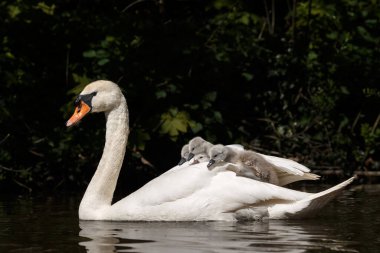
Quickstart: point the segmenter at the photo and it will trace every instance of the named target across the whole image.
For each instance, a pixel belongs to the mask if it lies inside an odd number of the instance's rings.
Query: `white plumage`
[[[175,167],[151,181],[133,193],[116,203],[111,204],[113,195],[123,159],[129,131],[128,122],[128,111],[126,101],[117,85],[108,81],[96,81],[86,86],[80,95],[94,94],[90,111],[94,112],[105,111],[107,123],[106,140],[102,158],[81,202],[79,210],[79,218],[85,220],[123,220],[172,221],[219,220],[233,220],[237,218],[236,212],[241,212],[246,209],[247,213],[258,208],[264,210],[263,215],[267,214],[268,218],[296,218],[298,214],[304,216],[318,210],[353,180],[352,178],[326,191],[315,194],[292,190],[271,184],[236,176],[235,172],[227,171],[209,171],[205,163],[200,163],[188,166],[191,161]],[[81,109],[77,107],[73,116],[66,125],[73,125],[82,118],[76,115]],[[234,166],[229,163],[224,166]]]

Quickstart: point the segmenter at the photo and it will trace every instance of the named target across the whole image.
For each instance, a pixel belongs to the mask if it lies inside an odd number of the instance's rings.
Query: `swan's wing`
[[[282,203],[288,203],[303,199],[310,195],[310,193],[296,191],[270,184],[237,176],[234,172],[228,171],[220,171],[216,172],[207,170],[206,163],[201,163],[175,170],[171,173],[164,174],[151,181],[135,192],[112,206],[113,210],[121,210],[127,206],[135,206],[141,214],[140,218],[146,220],[226,220],[226,215],[231,218],[234,211],[253,205],[275,204]],[[121,219],[121,216],[115,219]]]
[[[320,179],[320,176],[312,173],[304,173],[303,175],[299,175],[291,174],[289,173],[276,168],[277,176],[279,181],[278,185],[283,186],[297,181],[306,180],[316,180]]]
[[[186,161],[186,162],[180,165],[177,165],[168,170],[162,174],[160,175],[168,174],[173,172],[179,169],[182,169],[189,166],[193,164],[194,160],[194,158],[189,161]]]
[[[264,159],[274,165],[278,176],[279,181],[279,185],[283,186],[288,184],[294,182],[302,180],[318,180],[321,176],[311,173],[310,174],[310,169],[301,164],[298,163],[292,160],[278,157],[260,154]]]
[[[347,186],[352,183],[355,178],[354,176],[339,184],[324,191],[317,193],[311,195],[305,198],[290,204],[278,204],[268,208],[269,214],[269,218],[275,219],[294,218],[302,218],[314,215],[321,209],[329,202],[338,196],[343,190]]]
[[[205,187],[205,185],[209,184],[210,178],[216,174],[211,172],[206,167],[207,163],[200,163],[189,166],[187,161],[186,163],[180,166],[176,166],[159,176],[155,178],[122,200],[120,202],[128,202],[137,203],[144,206],[154,205],[158,205],[162,203],[175,201],[190,195],[194,192]]]
[[[304,199],[312,194],[309,193],[297,191],[282,187],[272,184],[237,176],[234,172],[228,171],[220,172],[213,177],[208,187],[197,193],[203,197],[208,196],[208,198],[213,200],[213,202],[222,207],[223,212],[232,212],[249,206],[258,205],[256,206],[280,203],[288,203]]]
[[[335,186],[323,191],[318,193],[312,194],[300,200],[289,203],[276,204],[272,205],[258,205],[243,209],[242,209],[235,213],[235,218],[239,220],[259,220],[264,218],[277,219],[297,219],[309,217],[314,215],[321,211],[324,206],[332,200],[336,198],[344,189],[347,186],[353,182],[354,178],[353,177]]]
[[[171,201],[167,201],[154,205],[144,206],[140,209],[145,219],[156,220],[229,220],[234,219],[234,213],[238,210],[251,206],[265,206],[283,203],[291,203],[310,196],[310,193],[296,191],[270,184],[237,176],[234,172],[228,171],[221,171],[208,178],[208,182],[188,195]]]
[[[264,157],[264,159],[278,167],[282,168],[284,171],[290,173],[290,174],[301,175],[306,172],[310,172],[310,169],[305,166],[294,161],[289,159],[274,156],[259,154]]]

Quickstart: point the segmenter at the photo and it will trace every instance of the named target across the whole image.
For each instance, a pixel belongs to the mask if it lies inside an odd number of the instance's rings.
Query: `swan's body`
[[[79,218],[85,220],[145,220],[154,221],[158,220],[171,221],[220,220],[236,220],[236,212],[245,208],[254,209],[258,207],[268,210],[268,218],[286,218],[289,212],[295,217],[299,214],[308,213],[308,207],[313,206],[313,210],[318,210],[336,193],[353,180],[350,179],[327,192],[314,194],[291,190],[274,185],[236,176],[235,172],[227,171],[209,171],[205,163],[190,165],[184,164],[173,168],[162,175],[154,179],[133,193],[114,204],[111,204],[113,195],[125,152],[129,130],[128,123],[128,111],[126,101],[117,85],[108,81],[96,81],[85,87],[78,99],[78,106],[67,124],[69,126],[79,121],[89,111],[95,112],[104,111],[107,122],[106,141],[102,157],[95,173],[84,195],[79,208]],[[82,101],[85,96],[89,102]],[[229,163],[225,166],[234,166]]]

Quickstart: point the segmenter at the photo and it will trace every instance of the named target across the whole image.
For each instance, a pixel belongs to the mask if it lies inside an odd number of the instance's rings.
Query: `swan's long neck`
[[[110,111],[105,113],[106,117],[106,139],[102,157],[95,173],[84,195],[79,208],[79,218],[84,219],[94,219],[102,208],[111,206],[113,195],[124,157],[129,133],[129,120],[127,104],[125,98],[122,96],[119,106]]]

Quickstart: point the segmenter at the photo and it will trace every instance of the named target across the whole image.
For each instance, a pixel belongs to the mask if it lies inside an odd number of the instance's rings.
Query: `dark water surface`
[[[337,199],[331,203],[315,218],[306,220],[280,221],[275,220],[256,222],[121,222],[79,221],[77,217],[77,210],[81,196],[28,197],[0,194],[0,252],[143,252],[298,252],[380,252],[380,204],[378,200],[380,193],[380,185],[369,185],[367,186],[353,186],[347,190]]]

